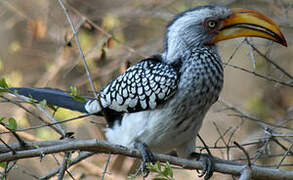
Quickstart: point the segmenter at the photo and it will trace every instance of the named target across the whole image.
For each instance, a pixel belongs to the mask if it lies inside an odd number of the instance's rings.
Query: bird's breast
[[[200,51],[190,55],[184,62],[181,68],[181,75],[177,91],[174,97],[170,100],[168,108],[170,108],[170,112],[172,112],[173,122],[172,126],[177,132],[179,134],[190,131],[196,134],[200,127],[201,127],[202,121],[206,113],[212,105],[216,102],[218,98],[223,85],[223,70],[221,61],[219,57],[208,51],[206,53],[202,53],[202,51]]]
[[[221,90],[223,83],[223,73],[221,63],[219,59],[215,59],[215,61],[207,55],[194,54],[183,62],[180,71],[180,77],[175,94],[162,104],[153,110],[144,111],[133,113],[125,113],[120,124],[117,123],[112,129],[108,128],[106,134],[109,141],[115,143],[127,146],[131,146],[136,140],[146,143],[153,151],[164,152],[178,147],[183,143],[189,141],[195,137],[201,126],[203,118],[210,107],[217,99]]]
[[[199,51],[194,52],[186,58],[181,68],[181,75],[180,80],[178,85],[177,98],[179,99],[183,99],[182,104],[186,103],[190,105],[190,106],[195,105],[203,106],[207,105],[212,104],[216,101],[219,95],[223,85],[223,69],[222,64],[220,58],[216,53],[210,52],[210,50],[203,50]]]

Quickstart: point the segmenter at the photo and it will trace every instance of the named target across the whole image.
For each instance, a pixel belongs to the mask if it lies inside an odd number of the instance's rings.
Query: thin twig
[[[256,62],[254,57],[253,50],[251,46],[249,46],[249,53],[252,61],[253,67],[253,69],[256,69],[256,63],[254,62]],[[249,38],[245,38],[244,41],[247,41],[245,42],[249,41]]]
[[[109,152],[107,160],[105,166],[104,170],[101,177],[101,180],[104,180],[105,174],[107,173],[107,169],[110,161],[111,156],[111,152]]]
[[[144,58],[146,58],[146,56],[142,54],[138,51],[131,47],[125,44],[118,39],[110,33],[105,30],[90,19],[75,8],[73,6],[69,6],[76,14],[87,20],[87,22],[103,34],[109,39],[111,38],[112,39],[120,44],[122,44],[122,47],[129,51],[130,52],[135,54]]]
[[[41,112],[49,119],[54,123],[56,123],[57,122],[51,114],[47,112],[44,108],[37,104],[31,102],[32,100],[32,99],[18,94],[14,92],[10,92],[13,96],[17,96],[16,97],[21,99],[31,104],[32,105]],[[51,128],[54,130],[63,137],[64,137],[66,133],[65,134],[65,130],[59,125],[61,124],[56,124],[56,128]],[[40,120],[44,122],[42,119]],[[46,123],[48,123],[47,121]],[[52,125],[51,127],[53,127]]]
[[[234,51],[233,51],[231,56],[229,57],[227,61],[223,63],[223,67],[225,68],[227,64],[228,65],[229,64],[235,55],[238,50],[239,50],[241,46],[244,42],[244,40],[242,40],[237,46]]]
[[[240,130],[240,128],[244,122],[242,119],[241,121],[234,129],[231,133],[227,144],[229,145],[231,142],[234,135],[239,128]]]
[[[25,143],[22,139],[21,136],[20,138],[16,132],[15,133],[13,129],[9,128],[2,122],[0,122],[0,124],[13,134],[13,135],[17,140],[22,147],[25,147],[26,144]]]
[[[13,130],[16,132],[21,132],[37,129],[44,127],[50,127],[54,125],[59,124],[70,122],[75,120],[79,120],[79,119],[87,117],[91,115],[92,114],[85,114],[87,115],[82,115],[68,119],[60,121],[59,121],[52,123],[45,124],[36,126],[34,126],[27,128]],[[11,133],[8,131],[3,131],[5,132],[0,132],[0,134],[2,134]]]
[[[69,12],[65,6],[64,5],[62,1],[63,0],[58,0],[59,3],[62,8],[63,9],[69,23],[71,27],[73,34],[75,38],[76,43],[81,56],[84,67],[90,83],[91,88],[96,99],[98,99],[98,96],[95,90],[96,90],[95,86],[92,79],[89,68],[85,59],[85,56],[81,48],[77,32],[76,31],[70,16]]]
[[[78,157],[77,157],[73,159],[69,162],[68,167],[69,167],[77,163],[78,163],[83,160],[95,154],[94,152],[81,152]],[[50,178],[57,174],[60,170],[61,167],[58,167],[58,168],[52,171],[46,175],[39,178],[39,180],[45,180]]]
[[[59,169],[58,180],[62,180],[64,176],[66,170],[68,173],[67,169],[68,167],[68,163],[70,160],[71,152],[69,151],[70,152],[66,152],[64,156],[62,164],[61,164]],[[70,175],[73,180],[74,178],[69,172],[69,176]]]
[[[17,102],[19,101],[15,101],[6,97],[2,95],[0,95],[0,97],[16,105],[24,110],[38,119],[42,122],[46,124],[50,124],[50,122],[48,122],[42,118],[42,117],[37,114],[34,113],[27,108],[22,105]],[[51,127],[54,131],[58,132],[58,130],[55,126],[51,126]],[[25,99],[22,99],[23,101],[28,102],[28,100],[27,99],[23,100]],[[14,94],[13,94],[14,96],[16,95]],[[1,131],[0,135],[2,133]]]
[[[226,142],[223,136],[223,135],[218,127],[214,121],[213,124],[215,127],[220,137],[220,138],[226,147],[226,157],[228,161],[229,159],[229,149],[230,151],[229,146]]]
[[[274,82],[284,85],[284,86],[293,87],[293,81],[288,83],[289,82],[284,82],[280,80],[267,76],[262,75],[256,72],[248,70],[239,66],[234,65],[225,63],[223,63],[224,65],[232,67],[236,69],[238,69],[245,72],[252,74],[263,79],[264,79],[268,81]]]
[[[23,173],[30,176],[35,179],[39,179],[39,177],[32,173],[27,171],[28,170],[22,170],[22,174]]]
[[[209,149],[209,148],[199,134],[197,136],[200,140],[204,146],[204,147],[208,153],[209,155],[213,155],[212,154]]]
[[[283,150],[287,151],[289,149],[285,147],[287,146],[285,146],[279,141],[274,137],[272,138],[273,142],[274,142],[280,146]],[[293,153],[290,149],[289,154],[292,155],[293,155]]]
[[[234,140],[234,144],[245,154],[248,164],[248,165],[250,168],[252,164],[251,163],[250,157],[248,152],[246,151],[244,147],[243,147],[238,143],[235,141]]]
[[[293,76],[288,72],[280,66],[277,64],[272,60],[266,56],[252,44],[248,41],[246,39],[246,43],[252,47],[254,51],[255,51],[260,55],[267,61],[273,65],[279,70],[283,73],[288,77],[291,79],[293,79]]]
[[[279,168],[280,167],[282,163],[291,151],[291,150],[293,146],[293,142],[283,156],[278,165],[276,168]]]
[[[235,116],[242,117],[255,122],[260,125],[260,126],[264,128],[268,127],[281,128],[292,130],[293,130],[292,128],[285,126],[278,125],[266,122],[263,121],[247,113],[245,113],[235,106],[234,106],[231,104],[220,98],[219,98],[218,102],[219,102],[230,109],[230,110],[234,110],[232,111],[239,113],[232,116]]]
[[[14,166],[15,166],[17,161],[13,161],[11,162],[7,162],[7,164],[5,168],[5,175],[7,175],[8,174],[10,170],[12,170]]]
[[[245,149],[244,147],[243,147],[235,141],[234,140],[234,144],[245,154],[248,164],[247,162],[247,165],[241,173],[241,177],[240,175],[239,180],[250,180],[252,175],[251,165],[251,161],[249,155],[249,154]]]
[[[219,138],[215,141],[214,146],[215,147],[217,147],[217,142],[218,144],[219,140],[222,140],[222,137],[223,137],[233,128],[231,127],[230,127],[226,129],[222,135],[222,136],[218,137]]]
[[[0,140],[13,154],[16,154],[15,150],[10,147],[1,137]]]
[[[65,137],[66,133],[64,129],[62,127],[60,123],[56,123],[59,121],[56,121],[54,117],[52,115],[39,105],[35,104],[35,107],[40,111],[49,119],[54,123],[55,123],[56,126],[58,130],[57,132],[63,137]]]
[[[258,149],[253,162],[254,163],[263,156],[264,153],[269,149],[269,145],[272,139],[272,137],[270,133],[269,134],[267,130],[266,129],[265,134],[264,142],[262,146],[262,147]]]

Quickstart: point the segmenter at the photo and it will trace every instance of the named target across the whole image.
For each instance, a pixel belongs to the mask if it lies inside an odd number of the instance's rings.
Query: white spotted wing
[[[121,75],[115,79],[103,88],[100,92],[100,101],[103,108],[108,108],[118,112],[135,112],[143,110],[154,109],[160,104],[164,102],[176,92],[178,80],[178,73],[176,69],[171,65],[161,62],[158,57],[155,57],[143,60],[127,69],[126,72]]]

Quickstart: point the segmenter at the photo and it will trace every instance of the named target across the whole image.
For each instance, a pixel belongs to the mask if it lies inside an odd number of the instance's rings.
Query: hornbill
[[[144,169],[146,163],[154,160],[151,152],[167,153],[174,150],[179,157],[200,159],[203,163],[203,170],[201,175],[208,179],[212,176],[214,168],[213,159],[211,155],[195,153],[195,140],[205,115],[209,109],[217,100],[223,85],[223,71],[222,62],[217,50],[216,43],[220,41],[240,37],[259,37],[268,39],[287,46],[286,40],[275,22],[261,13],[253,10],[241,9],[230,9],[226,7],[209,5],[193,8],[176,15],[166,28],[164,47],[164,52],[142,60],[129,68],[121,75],[109,83],[98,92],[98,98],[86,98],[86,102],[75,101],[73,97],[63,91],[45,88],[11,88],[11,90],[21,95],[28,96],[40,101],[44,99],[50,104],[86,113],[104,116],[108,123],[105,133],[107,140],[112,143],[138,149],[142,153]]]

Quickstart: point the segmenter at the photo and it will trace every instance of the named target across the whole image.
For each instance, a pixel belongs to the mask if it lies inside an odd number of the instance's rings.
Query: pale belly
[[[179,108],[177,102],[175,101],[171,101],[159,109],[134,113],[128,113],[124,115],[120,124],[118,122],[110,129],[109,127],[106,131],[106,136],[109,142],[132,148],[136,140],[144,143],[148,145],[153,152],[157,152],[164,153],[169,152],[183,144],[195,138],[202,124],[202,121],[205,115],[206,111],[201,109],[209,109],[209,107],[201,108],[203,107],[193,106],[189,103],[185,105],[180,104]]]

